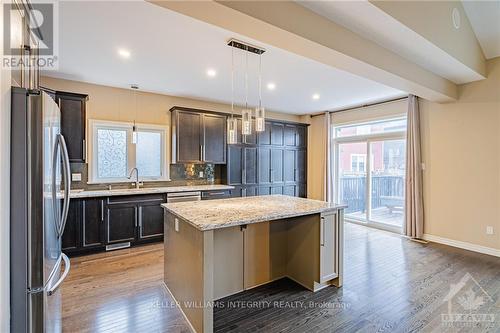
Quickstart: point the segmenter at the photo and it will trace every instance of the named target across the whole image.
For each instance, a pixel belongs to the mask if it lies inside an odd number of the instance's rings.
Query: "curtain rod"
[[[405,97],[401,97],[393,99],[377,102],[366,104],[355,106],[337,110],[331,111],[326,111],[321,113],[313,114],[310,116],[313,117],[321,115],[328,113],[338,113],[352,110],[356,109],[360,109],[368,107],[380,105],[394,102],[403,100],[408,99],[408,96],[403,96]]]

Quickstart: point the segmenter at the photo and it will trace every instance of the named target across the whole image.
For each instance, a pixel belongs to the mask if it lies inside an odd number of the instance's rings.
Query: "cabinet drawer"
[[[218,191],[203,191],[202,194],[202,200],[211,200],[216,199],[229,198],[230,196],[230,190],[220,190]]]
[[[129,203],[146,202],[150,202],[159,201],[164,202],[165,200],[165,195],[163,194],[142,194],[140,195],[130,195],[118,196],[108,197],[107,202],[107,204],[120,204]]]

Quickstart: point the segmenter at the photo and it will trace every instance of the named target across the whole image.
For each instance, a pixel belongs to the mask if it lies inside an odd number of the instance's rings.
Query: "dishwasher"
[[[189,192],[169,193],[167,195],[167,203],[185,202],[196,201],[200,201],[201,199],[201,192],[199,191],[193,191]]]

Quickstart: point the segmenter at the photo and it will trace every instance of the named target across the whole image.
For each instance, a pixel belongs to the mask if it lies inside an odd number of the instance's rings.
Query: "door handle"
[[[203,145],[200,145],[200,161],[204,160],[203,159]]]
[[[71,180],[70,173],[71,173],[68,153],[67,148],[63,134],[58,134],[58,139],[60,143],[63,163],[63,168],[64,190],[64,196],[63,209],[60,226],[59,233],[59,237],[62,237],[65,227],[69,210],[70,196],[71,184]]]
[[[104,200],[101,200],[101,222],[104,222]]]
[[[63,253],[61,253],[62,260],[64,261],[65,268],[63,273],[57,282],[51,287],[47,290],[48,297],[54,294],[63,282],[67,276],[70,270],[70,261],[68,257]]]
[[[84,138],[82,141],[82,157],[83,161],[86,161],[86,141]]]

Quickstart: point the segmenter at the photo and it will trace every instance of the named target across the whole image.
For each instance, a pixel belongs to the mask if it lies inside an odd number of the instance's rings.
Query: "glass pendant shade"
[[[255,127],[256,132],[261,132],[265,131],[265,110],[263,107],[259,107],[254,110],[256,110],[256,114]]]
[[[230,144],[236,144],[237,142],[237,119],[232,117],[227,120],[227,143]]]
[[[242,134],[245,135],[250,135],[252,132],[252,110],[250,109],[243,109],[242,112]]]
[[[133,127],[132,138],[132,144],[137,144],[137,133],[135,123]]]

